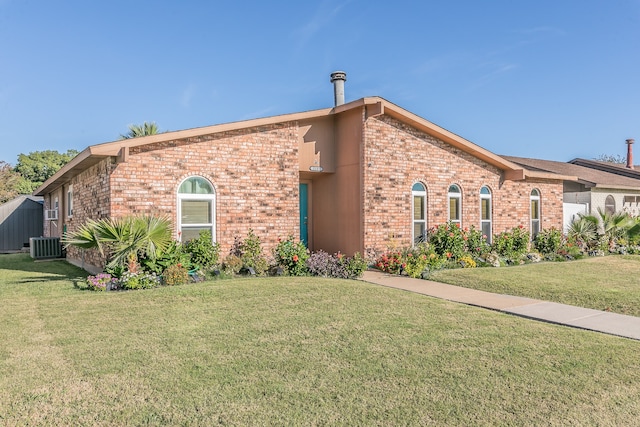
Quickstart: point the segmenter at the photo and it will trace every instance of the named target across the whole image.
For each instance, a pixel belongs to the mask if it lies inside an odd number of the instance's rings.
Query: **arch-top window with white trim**
[[[194,176],[188,178],[181,183],[178,190],[178,220],[179,240],[185,242],[199,237],[200,232],[210,230],[213,239],[215,242],[215,192],[212,184],[206,179],[202,177]]]
[[[418,182],[413,185],[412,190],[412,207],[413,223],[412,233],[414,245],[415,244],[426,241],[426,189],[424,185]]]
[[[534,239],[541,230],[541,226],[540,203],[541,200],[540,193],[537,189],[532,189],[530,196],[530,206],[531,228],[531,239]]]
[[[461,225],[462,215],[461,210],[462,196],[460,188],[456,184],[450,186],[448,190],[449,210],[449,221],[456,224]]]
[[[480,190],[480,208],[481,230],[484,237],[485,235],[485,239],[490,245],[492,236],[492,203],[491,199],[492,195],[490,189],[484,185]]]
[[[615,204],[615,200],[613,196],[612,195],[608,195],[605,200],[605,212],[609,214],[614,214],[616,209]]]

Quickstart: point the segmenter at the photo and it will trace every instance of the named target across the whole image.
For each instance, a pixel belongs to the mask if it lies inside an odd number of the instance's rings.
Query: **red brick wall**
[[[110,213],[110,207],[108,202],[110,185],[110,175],[115,166],[112,158],[108,158],[84,171],[72,180],[74,201],[73,206],[73,217],[66,219],[66,202],[60,205],[65,207],[60,214],[64,216],[64,224],[69,232],[73,231],[90,219],[96,220],[109,217]],[[72,246],[67,249],[67,256],[72,259],[81,260],[88,264],[103,267],[105,260],[96,250],[83,250]],[[67,198],[66,193],[62,196]]]
[[[126,162],[117,164],[111,176],[112,199],[110,207],[113,217],[119,217],[134,214],[152,214],[167,215],[177,225],[177,192],[179,184],[187,177],[197,175],[210,179],[216,191],[216,236],[221,245],[221,254],[227,254],[236,236],[245,237],[251,227],[260,238],[267,253],[277,243],[277,239],[299,234],[298,189],[299,178],[298,163],[298,128],[294,122],[160,143],[131,148]]]
[[[412,230],[412,212],[411,187],[416,182],[421,182],[427,187],[427,228],[433,227],[448,221],[448,189],[451,184],[457,184],[462,190],[462,227],[480,227],[480,204],[479,191],[482,186],[487,186],[492,190],[493,234],[498,233],[519,225],[529,226],[529,196],[532,189],[537,187],[541,194],[542,228],[562,228],[562,181],[502,181],[500,170],[450,145],[387,116],[367,118],[364,130],[365,149],[364,156],[364,250],[382,251],[391,246],[407,246],[411,244]]]

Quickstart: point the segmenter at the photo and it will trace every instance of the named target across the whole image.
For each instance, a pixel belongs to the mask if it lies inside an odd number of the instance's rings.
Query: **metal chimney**
[[[626,167],[630,169],[634,169],[633,160],[632,144],[635,142],[634,139],[627,139],[626,141],[627,147],[628,145],[627,152],[627,160]]]
[[[344,87],[344,83],[346,80],[346,73],[342,71],[336,71],[331,74],[331,81],[334,85],[334,102],[336,107],[345,103]]]

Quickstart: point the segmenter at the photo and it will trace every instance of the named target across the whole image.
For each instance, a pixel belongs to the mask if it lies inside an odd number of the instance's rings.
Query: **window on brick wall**
[[[483,186],[480,191],[480,209],[481,229],[482,233],[485,237],[485,239],[490,245],[492,236],[492,195],[489,187]]]
[[[69,217],[73,217],[73,185],[69,185],[68,189],[67,190],[67,216]]]
[[[530,196],[530,213],[531,223],[530,227],[531,235],[531,239],[534,239],[541,230],[541,225],[540,204],[541,200],[540,193],[537,189],[532,189]]]
[[[215,192],[213,186],[206,178],[195,176],[183,181],[179,187],[178,192],[178,219],[179,241],[184,242],[197,238],[201,231],[210,231],[214,242],[215,240]]]
[[[426,187],[421,183],[415,183],[412,188],[412,210],[413,222],[412,235],[414,244],[420,243],[426,241]]]
[[[449,221],[457,224],[461,226],[462,215],[461,212],[462,197],[460,188],[456,185],[451,185],[448,190],[449,212]]]

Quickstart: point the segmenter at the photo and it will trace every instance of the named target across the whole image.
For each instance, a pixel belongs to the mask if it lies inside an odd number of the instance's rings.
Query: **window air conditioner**
[[[49,209],[45,210],[45,220],[58,220],[58,210],[56,209]]]

